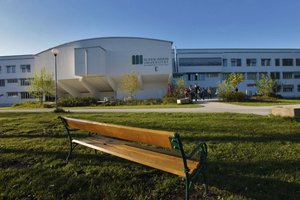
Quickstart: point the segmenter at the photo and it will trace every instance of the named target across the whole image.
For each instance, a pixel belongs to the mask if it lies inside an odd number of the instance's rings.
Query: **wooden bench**
[[[207,147],[205,143],[201,143],[189,154],[185,154],[180,137],[178,133],[140,128],[103,123],[85,120],[66,117],[59,117],[62,121],[67,131],[70,144],[70,150],[65,162],[66,162],[67,164],[72,152],[77,145],[81,145],[113,155],[125,159],[154,168],[185,178],[186,187],[185,192],[185,198],[189,200],[189,195],[194,183],[202,173],[204,186],[204,195],[207,195],[207,188],[205,174],[207,151]],[[87,137],[79,139],[73,139],[71,133],[69,132],[78,130],[85,131],[89,133]]]

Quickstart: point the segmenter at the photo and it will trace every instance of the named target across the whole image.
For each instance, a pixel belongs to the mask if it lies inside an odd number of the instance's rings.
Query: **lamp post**
[[[57,56],[59,52],[59,50],[57,49],[52,49],[51,51],[55,58],[55,107],[57,111],[58,107],[58,97],[57,93],[58,95],[57,88],[58,90],[57,84],[57,80],[58,82],[57,77]]]

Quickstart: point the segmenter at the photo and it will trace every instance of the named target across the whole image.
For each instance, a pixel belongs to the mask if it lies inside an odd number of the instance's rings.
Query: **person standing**
[[[212,97],[212,92],[209,86],[207,90],[207,95],[210,100]]]

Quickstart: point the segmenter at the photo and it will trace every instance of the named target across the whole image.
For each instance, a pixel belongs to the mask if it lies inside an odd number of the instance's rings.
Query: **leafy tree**
[[[244,81],[244,77],[243,74],[239,73],[232,73],[227,77],[226,82],[227,84],[234,88],[237,88],[238,84]]]
[[[178,97],[176,98],[180,98],[184,97],[185,81],[183,79],[179,78],[175,79],[174,79],[173,83],[174,81],[173,88],[174,86],[173,91],[173,96]]]
[[[275,93],[276,85],[277,87],[277,82],[271,78],[264,74],[262,74],[261,79],[257,81],[256,80],[255,86],[257,90],[259,95],[264,96],[271,96],[271,94]]]
[[[45,69],[46,68],[42,68],[39,73],[34,72],[34,77],[30,84],[30,87],[28,88],[28,92],[34,96],[34,97],[39,99],[41,104],[43,103],[43,100],[45,96],[48,96],[53,95],[55,87],[52,74],[48,74]]]
[[[133,97],[139,88],[140,87],[138,77],[135,73],[130,73],[132,74],[126,74],[122,75],[120,85],[121,90],[126,93],[128,93],[131,98]]]

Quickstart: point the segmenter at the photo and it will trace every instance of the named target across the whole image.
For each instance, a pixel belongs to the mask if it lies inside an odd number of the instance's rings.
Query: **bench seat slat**
[[[117,138],[130,141],[139,142],[165,148],[172,149],[172,146],[170,142],[170,137],[174,137],[174,132],[163,131],[132,127],[112,124],[96,122],[85,120],[64,117],[64,121],[65,120],[69,128],[73,128],[83,130],[89,132],[96,133],[101,135],[106,136]]]
[[[184,177],[185,177],[184,168],[182,158],[178,157],[174,155],[169,155],[160,153],[145,149],[137,148],[139,147],[132,146],[127,142],[104,137],[88,137],[88,138],[77,140],[73,139],[72,142],[80,144],[97,150],[129,160],[164,171]],[[189,173],[192,174],[198,168],[199,162],[192,160],[187,160],[187,163],[190,170]]]

